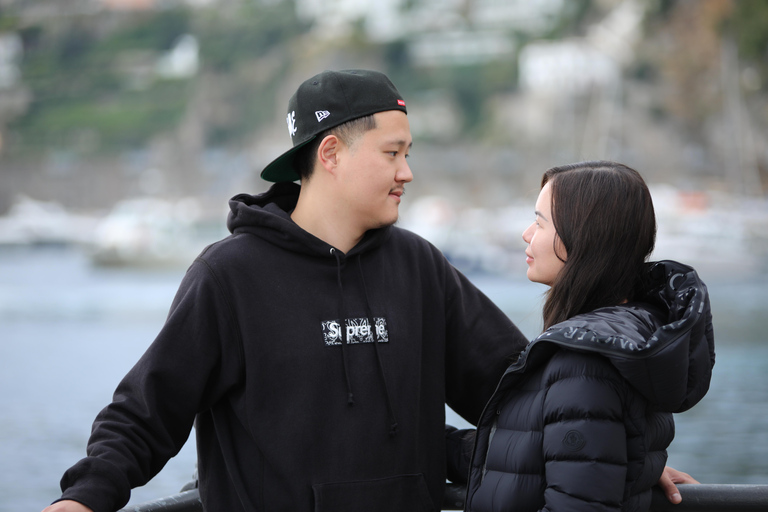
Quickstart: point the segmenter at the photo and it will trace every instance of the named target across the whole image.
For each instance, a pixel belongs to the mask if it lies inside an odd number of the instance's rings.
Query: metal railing
[[[676,505],[671,504],[658,487],[653,488],[651,512],[735,512],[768,511],[768,485],[728,484],[691,484],[678,486],[683,502]],[[186,485],[179,494],[127,507],[118,512],[199,512],[203,510],[198,491],[192,483]],[[454,484],[448,484],[442,510],[462,510],[466,487]]]
[[[723,512],[752,511],[768,511],[768,485],[732,484],[690,484],[686,485],[678,485],[683,502],[675,506],[668,501],[666,497],[658,487],[653,487],[653,496],[651,508],[651,512]]]

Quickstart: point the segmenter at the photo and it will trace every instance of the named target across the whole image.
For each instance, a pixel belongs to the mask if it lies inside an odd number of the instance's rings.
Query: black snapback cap
[[[340,71],[325,71],[303,82],[288,102],[287,124],[293,147],[268,164],[261,172],[261,176],[264,180],[272,182],[297,181],[300,177],[294,165],[296,152],[322,132],[351,120],[384,111],[397,110],[407,113],[404,100],[393,84],[383,73],[367,70],[344,70]]]

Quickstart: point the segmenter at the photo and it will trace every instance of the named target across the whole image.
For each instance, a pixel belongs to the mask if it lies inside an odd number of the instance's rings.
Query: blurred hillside
[[[180,198],[192,195],[220,206],[236,191],[258,192],[268,186],[257,177],[261,168],[290,144],[283,121],[286,100],[303,79],[325,69],[359,67],[380,69],[390,75],[406,99],[415,140],[411,163],[416,176],[408,196],[438,195],[469,205],[497,206],[537,188],[539,177],[546,167],[578,160],[604,158],[622,161],[640,170],[651,181],[691,191],[716,191],[741,196],[764,197],[768,179],[768,2],[757,0],[358,0],[0,0],[0,214],[7,212],[19,194],[84,210],[108,209],[120,199],[141,196]]]

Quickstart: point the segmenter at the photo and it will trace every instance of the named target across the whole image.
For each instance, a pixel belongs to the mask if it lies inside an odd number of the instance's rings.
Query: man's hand
[[[42,512],[93,512],[91,509],[85,506],[78,502],[70,500],[63,500],[49,506],[45,508]]]
[[[683,500],[676,485],[677,484],[696,484],[700,483],[688,474],[667,466],[666,465],[658,483],[658,484],[670,502],[674,504],[678,504]]]

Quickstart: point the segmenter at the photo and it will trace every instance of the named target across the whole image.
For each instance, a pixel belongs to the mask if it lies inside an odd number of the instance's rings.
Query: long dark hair
[[[543,312],[545,329],[572,316],[633,299],[641,282],[645,262],[655,246],[656,222],[651,196],[646,184],[638,172],[622,164],[608,161],[589,161],[551,168],[544,173],[541,185],[550,184],[552,196],[552,217],[557,236],[566,252],[565,263],[548,292]]]

